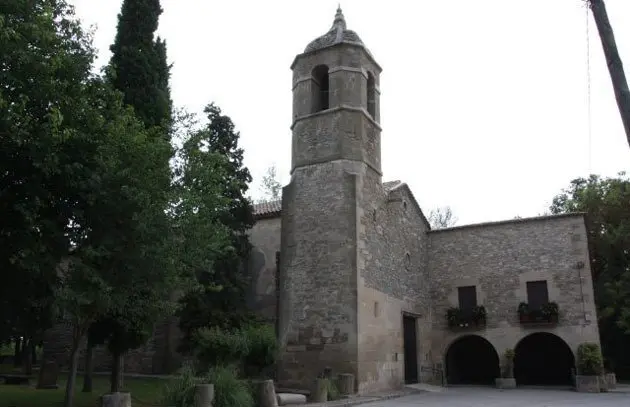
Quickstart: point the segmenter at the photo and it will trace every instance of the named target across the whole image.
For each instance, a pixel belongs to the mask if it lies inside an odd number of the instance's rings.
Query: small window
[[[329,68],[325,65],[319,65],[312,70],[312,114],[324,110],[329,109],[330,104],[329,100],[330,96],[329,81]]]
[[[368,71],[367,86],[366,90],[367,92],[367,110],[370,116],[375,119],[376,103],[375,79],[372,73]]]
[[[477,304],[476,286],[466,286],[462,287],[458,287],[458,296],[459,306],[460,310],[471,310],[478,305]]]
[[[374,317],[377,317],[377,319],[380,315],[380,311],[379,304],[378,302],[374,302]]]
[[[408,270],[410,268],[411,264],[411,257],[409,253],[406,253],[405,256],[405,266]]]
[[[527,289],[528,305],[530,310],[539,310],[541,307],[549,302],[548,289],[547,285],[547,281],[544,280],[540,281],[535,281],[527,282]]]

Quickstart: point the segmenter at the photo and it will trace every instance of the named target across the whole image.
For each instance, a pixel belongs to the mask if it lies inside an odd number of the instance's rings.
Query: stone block
[[[512,389],[516,388],[516,380],[513,378],[496,378],[495,381],[496,388],[501,389]]]
[[[338,379],[339,387],[339,392],[341,397],[348,397],[354,394],[354,387],[355,379],[353,374],[345,373],[341,373],[343,374],[339,374],[339,381]]]
[[[106,394],[101,396],[99,405],[102,407],[131,407],[131,393],[124,393],[118,392],[116,393]]]
[[[277,393],[277,404],[280,406],[291,405],[302,404],[306,404],[306,396],[301,394],[283,393]]]
[[[214,396],[214,384],[196,384],[195,387],[195,407],[212,407]]]
[[[257,387],[257,405],[261,407],[278,407],[278,399],[277,399],[274,385],[273,380],[262,380],[256,383]]]
[[[617,382],[616,379],[616,374],[614,373],[607,373],[605,374],[606,378],[608,387],[608,389],[615,389],[616,387]]]
[[[590,376],[576,375],[576,392],[595,393],[600,393],[600,376]]]
[[[316,403],[320,403],[328,401],[328,380],[324,378],[316,378],[313,391],[311,394],[311,401]]]
[[[59,367],[56,361],[50,360],[43,363],[39,373],[38,380],[37,389],[57,389],[58,387],[57,383],[59,372]]]

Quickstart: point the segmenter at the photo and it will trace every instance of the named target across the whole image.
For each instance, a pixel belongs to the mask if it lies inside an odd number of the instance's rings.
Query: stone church
[[[251,261],[251,306],[276,323],[282,350],[278,368],[278,382],[287,387],[307,388],[327,367],[335,373],[354,373],[357,392],[368,393],[400,387],[405,383],[422,382],[491,384],[500,374],[500,362],[507,348],[515,350],[515,374],[518,384],[570,384],[577,346],[584,342],[599,342],[586,230],[583,214],[518,219],[432,230],[408,185],[401,181],[383,182],[381,163],[380,86],[381,67],[357,34],[347,28],[342,12],[338,9],[329,32],[309,43],[291,64],[293,97],[291,177],[279,201],[255,205],[256,223],[250,233],[254,248]],[[126,358],[127,371],[155,373],[162,371],[164,358],[175,350],[176,324],[172,320],[157,328],[153,341]],[[48,354],[60,348],[48,340]]]

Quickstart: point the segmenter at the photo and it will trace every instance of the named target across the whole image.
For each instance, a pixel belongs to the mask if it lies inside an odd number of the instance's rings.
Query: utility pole
[[[586,0],[592,12],[596,24],[606,60],[614,91],[617,103],[629,145],[630,145],[630,93],[623,66],[616,43],[612,27],[609,20],[604,0]]]

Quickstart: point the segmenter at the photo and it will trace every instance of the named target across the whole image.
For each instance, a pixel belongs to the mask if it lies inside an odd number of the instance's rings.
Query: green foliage
[[[326,381],[326,385],[327,399],[330,401],[338,400],[340,397],[340,393],[334,379],[330,378],[326,378],[325,381]]]
[[[165,131],[161,135],[166,135],[169,124],[170,126],[172,105],[168,81],[170,74],[170,66],[167,62],[166,55],[166,42],[159,38],[153,39],[158,26],[159,18],[162,12],[159,0],[124,0],[118,19],[117,35],[110,49],[112,53],[111,64],[111,82],[115,88],[123,92],[125,104],[132,106],[138,118],[148,127],[161,126]]]
[[[93,110],[82,96],[94,56],[89,37],[75,20],[71,9],[65,1],[44,0],[40,1],[5,0],[0,7],[0,78],[0,191],[0,269],[11,278],[4,278],[0,291],[0,318],[3,322],[0,335],[4,340],[11,336],[39,337],[50,324],[52,317],[52,289],[57,282],[56,267],[69,250],[73,230],[68,224],[68,214],[79,206],[79,190],[91,178],[90,164],[80,157],[83,151],[90,155],[93,144],[76,132],[78,125],[88,118]]]
[[[525,302],[520,302],[518,308],[518,314],[521,316],[525,315],[529,313],[529,305]]]
[[[559,315],[559,307],[557,303],[555,302],[547,302],[549,303],[544,304],[541,309],[543,315],[546,317],[550,319],[557,318]]]
[[[212,226],[206,230],[210,233],[221,233],[225,238],[225,245],[212,249],[212,263],[198,265],[195,270],[200,289],[189,293],[181,300],[180,327],[184,334],[182,350],[191,350],[191,337],[197,329],[209,326],[218,326],[226,329],[239,328],[252,321],[252,316],[246,304],[246,294],[250,284],[247,269],[250,246],[246,232],[254,224],[252,207],[245,194],[251,181],[249,170],[243,165],[243,151],[238,145],[239,135],[229,117],[222,114],[217,106],[210,104],[205,109],[208,121],[200,130],[190,126],[183,137],[184,141],[177,164],[177,186],[184,198],[178,210],[189,212],[188,203],[199,209],[198,216],[191,216],[190,221],[198,228],[199,224]],[[205,191],[196,189],[200,179],[212,180],[212,191]],[[209,242],[216,238],[205,239]]]
[[[233,365],[229,366],[216,366],[210,370],[207,376],[208,382],[214,384],[215,396],[213,406],[218,407],[253,407],[255,404],[251,389],[247,382],[238,378],[238,370],[236,366]]]
[[[513,349],[506,349],[503,356],[502,373],[502,378],[514,378],[514,363],[515,353]]]
[[[252,324],[240,329],[223,329],[216,327],[199,329],[194,336],[195,352],[199,365],[199,371],[206,371],[212,366],[218,366],[237,365],[245,367],[249,375],[259,377],[264,371],[275,363],[279,349],[273,326],[266,324]]]
[[[274,365],[278,356],[279,347],[276,336],[275,327],[269,324],[260,324],[256,325],[252,324],[242,330],[247,340],[248,348],[245,358],[245,365],[255,371],[253,375],[258,376],[262,375],[266,369]]]
[[[195,391],[195,385],[199,383],[199,379],[196,377],[194,368],[189,365],[185,365],[180,371],[176,378],[169,380],[164,386],[162,390],[161,405],[173,407],[194,407]]]
[[[578,365],[578,372],[580,375],[593,376],[599,375],[603,373],[603,358],[599,346],[594,343],[584,343],[579,345],[577,353]]]
[[[249,346],[246,336],[240,331],[234,331],[224,330],[217,327],[211,328],[204,328],[197,331],[194,337],[195,348],[200,371],[206,371],[212,366],[224,366],[241,362],[247,355]]]
[[[616,362],[617,376],[622,377],[630,377],[630,353],[627,346],[628,334],[630,334],[630,253],[627,249],[630,244],[630,179],[623,171],[616,177],[605,178],[595,175],[585,178],[574,179],[567,188],[554,198],[551,210],[554,214],[577,212],[586,212],[586,223],[595,297],[599,319],[600,336],[603,350],[607,358]]]

